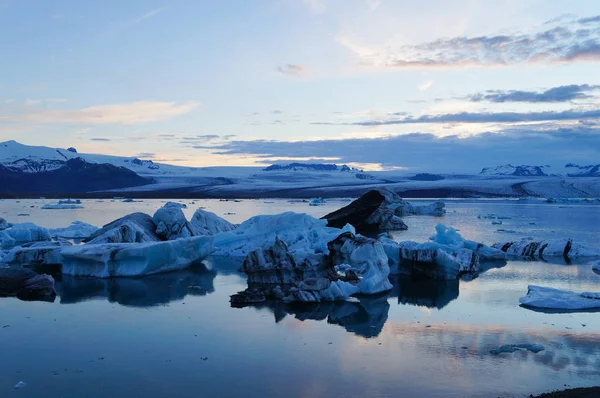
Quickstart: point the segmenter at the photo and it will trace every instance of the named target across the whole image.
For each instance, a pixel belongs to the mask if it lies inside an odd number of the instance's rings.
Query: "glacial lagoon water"
[[[561,388],[600,385],[600,313],[541,313],[520,307],[518,301],[530,284],[580,291],[600,291],[600,276],[592,271],[589,263],[564,264],[512,261],[502,268],[491,268],[472,281],[416,281],[393,277],[394,290],[386,295],[312,306],[266,305],[231,309],[228,296],[247,287],[244,276],[236,272],[238,264],[210,258],[205,267],[136,279],[80,279],[64,277],[56,283],[59,295],[54,303],[21,301],[11,298],[0,298],[0,397],[147,397],[341,397],[520,397]],[[487,243],[530,236],[538,238],[571,237],[577,242],[600,246],[600,206],[591,204],[548,204],[540,201],[458,200],[447,202],[448,214],[442,218],[422,216],[404,218],[410,230],[394,233],[395,240],[427,240],[438,221],[457,228],[466,238]],[[135,202],[83,200],[84,210],[40,210],[49,200],[0,200],[0,216],[12,222],[31,222],[48,227],[63,227],[78,219],[99,226],[133,211],[152,213],[164,203],[158,199]],[[273,199],[240,201],[184,200],[188,218],[200,205],[233,222],[240,222],[254,215],[296,211],[321,216],[346,204],[343,200],[331,200],[322,207]],[[546,349],[536,354],[528,351],[494,355],[489,351],[502,344],[539,343]],[[502,225],[492,225],[489,218],[477,218],[491,214],[502,217]],[[27,385],[13,389],[20,380]]]

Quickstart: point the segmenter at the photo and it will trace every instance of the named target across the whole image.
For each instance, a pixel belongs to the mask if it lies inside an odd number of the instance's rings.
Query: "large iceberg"
[[[89,237],[89,243],[93,244],[108,243],[130,243],[155,242],[161,240],[155,232],[156,226],[150,216],[144,213],[136,212],[125,216],[113,221],[102,228],[98,230]]]
[[[579,293],[540,286],[530,285],[526,296],[520,298],[520,302],[523,306],[546,310],[569,311],[594,310],[600,310],[600,293],[594,292],[589,292]]]
[[[554,239],[543,241],[523,240],[519,241],[514,241],[495,243],[492,247],[501,250],[510,256],[534,260],[540,260],[546,258],[557,257],[561,257],[567,260],[579,258],[592,257],[600,257],[600,250],[595,248],[588,247],[574,242],[570,239]]]
[[[287,302],[314,302],[344,300],[355,294],[375,294],[390,290],[392,286],[388,279],[389,269],[387,257],[380,243],[376,240],[355,235],[350,232],[345,232],[328,243],[328,252],[309,252],[305,250],[291,251],[285,242],[276,237],[273,246],[266,248],[260,247],[248,254],[241,269],[247,274],[250,288],[245,291],[232,296],[232,304],[240,304],[262,302],[269,298],[283,300]]]
[[[59,201],[59,203],[55,204],[46,204],[42,206],[41,205],[41,209],[57,210],[64,210],[81,209],[85,208],[81,205],[80,206],[80,201],[74,202],[76,201]]]
[[[354,226],[359,233],[370,233],[382,231],[397,230],[406,230],[407,227],[400,217],[411,215],[426,215],[443,216],[445,211],[443,202],[437,202],[433,204],[424,206],[415,206],[405,201],[394,192],[384,187],[380,187],[366,193],[356,200],[344,207],[323,217],[328,223],[327,225],[333,227],[341,227],[346,224],[350,224]]]
[[[506,254],[500,250],[492,248],[481,243],[464,239],[457,231],[439,223],[436,227],[436,234],[430,237],[430,242],[420,243],[410,241],[396,242],[384,236],[379,238],[388,257],[392,273],[420,276],[435,279],[455,279],[464,273],[474,274],[479,273],[480,261],[506,261]]]
[[[265,248],[269,247],[275,242],[275,238],[278,237],[285,242],[289,248],[290,252],[297,252],[298,256],[300,252],[311,253],[328,253],[327,243],[345,231],[354,232],[353,226],[347,225],[342,229],[326,227],[327,221],[317,219],[309,215],[289,212],[276,215],[262,215],[253,217],[244,222],[234,230],[217,234],[214,242],[216,250],[215,255],[221,255],[239,257],[244,257],[259,247]]]
[[[92,225],[81,221],[74,221],[70,226],[63,228],[50,229],[49,232],[52,237],[58,237],[66,239],[85,239],[89,238],[92,234],[98,230],[98,227]]]
[[[110,277],[125,276],[129,277],[154,274],[162,272],[184,269],[203,260],[210,255],[213,249],[212,237],[194,237],[162,242],[89,244],[64,248],[60,251],[63,274],[78,276],[87,276],[105,278]]]
[[[195,236],[208,235],[215,235],[222,232],[232,231],[237,228],[237,225],[233,224],[211,212],[201,209],[197,209],[189,223],[191,230]]]
[[[188,238],[194,236],[190,225],[181,209],[185,207],[185,205],[168,201],[163,207],[157,210],[153,217],[154,224],[156,225],[156,233],[161,239],[168,240],[172,240],[182,238]]]

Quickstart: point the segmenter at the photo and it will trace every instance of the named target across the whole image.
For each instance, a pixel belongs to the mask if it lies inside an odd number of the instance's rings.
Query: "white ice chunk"
[[[62,204],[58,203],[60,204],[46,204],[42,206],[41,205],[41,209],[60,210],[62,210],[83,209],[84,207],[80,205],[74,204]]]
[[[540,286],[530,285],[526,296],[520,298],[520,303],[526,306],[536,308],[552,310],[561,310],[572,311],[583,310],[600,309],[600,293],[590,292],[579,293]]]
[[[42,241],[50,240],[51,238],[49,231],[46,228],[38,226],[32,223],[22,223],[20,224],[15,224],[10,228],[3,231],[9,236],[15,240],[17,244],[29,242]]]
[[[210,255],[213,249],[213,237],[195,237],[161,242],[103,244],[89,244],[65,248],[61,251],[62,261],[62,273],[77,276],[87,276],[103,278],[122,276],[129,277],[147,275],[170,271],[183,269],[203,260]]]
[[[235,230],[215,235],[216,254],[238,257],[244,257],[258,247],[267,248],[274,244],[276,236],[286,242],[291,253],[301,250],[310,253],[328,253],[327,243],[346,231],[354,232],[354,228],[348,224],[342,229],[326,227],[327,220],[317,219],[309,215],[289,212],[276,215],[262,215],[253,217],[243,223]]]
[[[156,225],[156,234],[162,238],[168,240],[172,240],[182,238],[188,238],[193,236],[190,225],[181,209],[186,207],[185,205],[173,202],[167,202],[163,207],[157,210],[153,217],[153,220]]]
[[[189,223],[193,234],[197,236],[206,235],[215,235],[222,232],[232,231],[237,228],[237,225],[233,224],[211,212],[200,209],[197,209]]]
[[[74,221],[70,226],[63,228],[50,229],[49,231],[52,237],[59,237],[67,239],[85,239],[89,237],[98,230],[98,227],[92,225],[81,221]]]

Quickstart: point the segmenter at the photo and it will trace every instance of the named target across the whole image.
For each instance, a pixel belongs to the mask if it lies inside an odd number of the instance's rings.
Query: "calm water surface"
[[[472,281],[414,281],[393,277],[394,290],[386,295],[311,306],[266,305],[231,309],[228,296],[246,287],[244,275],[235,272],[239,264],[211,258],[205,267],[137,279],[80,279],[63,277],[57,284],[59,295],[54,303],[25,302],[10,298],[0,300],[0,397],[233,397],[237,396],[336,397],[383,396],[454,397],[523,396],[559,388],[600,385],[600,313],[548,314],[520,308],[518,302],[530,283],[579,291],[599,291],[600,276],[593,273],[588,263],[570,265],[535,262],[509,262],[505,267],[490,269]],[[397,240],[426,240],[439,221],[458,228],[465,237],[490,243],[527,236],[542,238],[569,236],[579,242],[597,246],[600,241],[600,206],[492,201],[449,201],[447,217],[405,217],[409,230],[393,234]],[[32,222],[49,227],[62,227],[77,219],[100,226],[131,211],[153,212],[163,204],[159,199],[134,203],[83,201],[84,210],[40,210],[43,200],[0,201],[0,216],[12,222]],[[235,223],[254,215],[296,211],[321,216],[346,204],[338,200],[318,207],[278,200],[226,202],[186,199],[188,218],[199,205]],[[488,352],[496,346],[515,343],[540,343],[546,348],[541,353],[519,352],[495,356]],[[477,217],[492,213],[504,217],[502,225],[491,225],[491,220]],[[23,389],[12,388],[19,380],[28,383]]]

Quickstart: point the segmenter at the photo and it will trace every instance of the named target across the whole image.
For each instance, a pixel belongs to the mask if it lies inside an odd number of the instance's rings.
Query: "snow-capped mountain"
[[[55,170],[63,166],[70,159],[80,158],[89,163],[106,164],[110,164],[117,167],[124,167],[133,171],[141,175],[156,175],[167,174],[174,171],[173,168],[178,169],[188,169],[181,167],[157,164],[150,160],[144,160],[134,157],[123,157],[106,155],[78,153],[76,149],[72,147],[68,149],[53,148],[41,146],[32,146],[24,145],[13,140],[0,143],[0,164],[14,171],[29,173],[35,173]]]
[[[344,164],[340,166],[335,164],[319,164],[297,163],[292,163],[288,164],[274,164],[267,167],[262,170],[265,171],[325,171],[329,172],[333,171],[348,172],[363,172],[363,170],[355,168],[352,168]]]
[[[138,197],[226,197],[249,198],[284,197],[297,198],[355,196],[375,187],[384,185],[408,197],[423,197],[522,196],[569,197],[600,197],[600,165],[582,166],[571,164],[558,170],[543,166],[518,166],[508,165],[484,168],[479,175],[457,174],[414,174],[407,170],[399,170],[364,172],[346,165],[293,163],[273,165],[265,168],[255,167],[187,167],[156,163],[152,161],[131,157],[79,153],[74,147],[66,149],[24,145],[14,141],[0,142],[0,196],[87,193],[94,197],[100,190],[105,195],[126,194]]]
[[[600,177],[600,164],[594,165],[582,166],[570,163],[565,166],[568,170],[567,175],[571,177]]]
[[[142,177],[125,167],[119,167],[105,163],[90,163],[81,158],[73,158],[64,162],[55,169],[52,162],[46,163],[50,169],[33,171],[29,166],[23,171],[15,167],[7,167],[0,164],[0,194],[11,195],[52,194],[69,194],[82,193],[101,190],[119,189],[146,185],[153,183],[152,179]]]
[[[551,167],[547,165],[543,166],[536,166],[524,165],[514,166],[509,164],[499,166],[483,168],[479,174],[481,175],[494,176],[536,176],[536,177],[549,175],[543,170]]]

